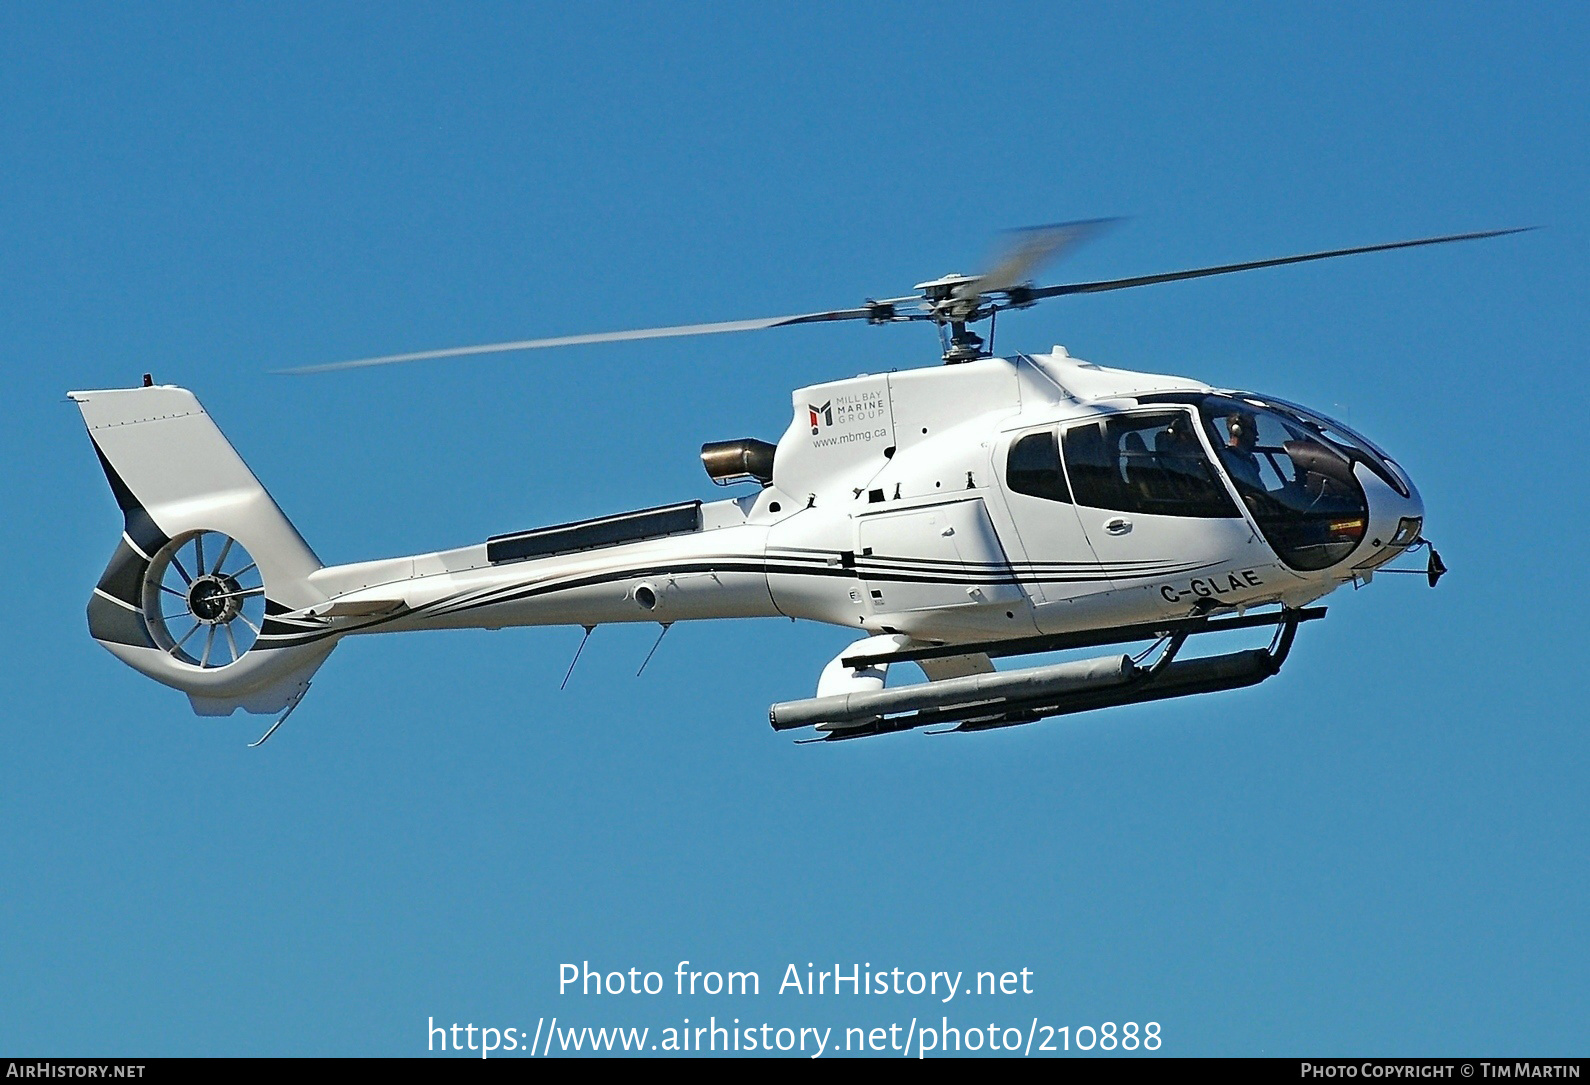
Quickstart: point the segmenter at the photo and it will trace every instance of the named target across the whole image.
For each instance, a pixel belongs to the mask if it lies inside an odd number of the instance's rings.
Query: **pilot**
[[[1240,410],[1226,417],[1228,437],[1222,457],[1233,480],[1241,491],[1265,491],[1255,450],[1258,442],[1258,426],[1256,417],[1251,413]]]

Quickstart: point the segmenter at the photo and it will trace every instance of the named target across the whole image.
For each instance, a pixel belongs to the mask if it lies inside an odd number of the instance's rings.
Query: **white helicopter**
[[[1085,710],[1250,686],[1278,673],[1300,624],[1324,615],[1312,602],[1423,546],[1423,502],[1404,468],[1367,439],[1308,407],[1184,378],[1098,367],[1064,351],[995,357],[969,326],[1037,301],[1357,254],[1499,236],[1515,229],[1435,237],[1125,279],[1035,287],[1033,269],[1103,227],[1104,220],[1021,230],[991,272],[919,283],[915,294],[842,310],[784,317],[554,338],[364,359],[299,372],[565,345],[755,330],[827,321],[932,321],[940,330],[945,366],[850,378],[795,390],[791,424],[776,445],[749,439],[704,444],[702,462],[715,484],[755,483],[739,498],[681,503],[500,535],[459,549],[335,566],[323,565],[188,390],[172,386],[72,392],[125,520],[123,536],[87,607],[91,636],[136,670],[186,693],[198,715],[279,714],[262,743],[300,703],[315,672],[344,636],[444,628],[550,625],[659,624],[698,619],[786,616],[851,627],[863,636],[823,668],[814,697],[772,705],[775,730],[808,727],[829,742],[932,725],[973,732]],[[1186,639],[1208,631],[1275,626],[1269,648],[1181,659]],[[993,658],[1150,641],[1144,651],[998,671]],[[915,662],[928,681],[886,688],[891,665]],[[1432,547],[1425,572],[1432,588],[1445,569]]]

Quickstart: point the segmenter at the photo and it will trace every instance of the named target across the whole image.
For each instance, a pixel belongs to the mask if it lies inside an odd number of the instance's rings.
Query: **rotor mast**
[[[959,364],[985,356],[983,338],[968,328],[968,324],[992,316],[992,311],[980,305],[981,297],[975,293],[966,298],[965,285],[976,282],[976,277],[953,273],[934,280],[917,284],[927,317],[938,325],[945,364]]]

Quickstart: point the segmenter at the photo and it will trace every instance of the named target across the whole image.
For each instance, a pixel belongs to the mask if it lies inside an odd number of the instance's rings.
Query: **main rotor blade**
[[[426,360],[501,353],[544,348],[761,330],[792,325],[868,318],[875,311],[868,308],[850,309],[789,316],[563,336],[398,354],[285,369],[276,372],[299,375]]]
[[[1529,231],[1535,227],[1524,227],[1435,237],[1305,254],[1281,258],[1121,279],[1045,287],[1023,292],[1025,297],[1034,300],[1066,295],[1100,292],[1184,280],[1345,256],[1452,242],[1495,237]]]
[[[1000,256],[994,267],[979,277],[956,288],[954,296],[965,299],[987,293],[1007,291],[1029,281],[1039,267],[1054,260],[1066,250],[1075,247],[1099,234],[1120,221],[1116,218],[1102,218],[1018,229],[1006,232],[1012,239]]]

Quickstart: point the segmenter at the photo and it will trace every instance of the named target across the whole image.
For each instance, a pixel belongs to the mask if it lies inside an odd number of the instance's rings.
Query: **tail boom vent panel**
[[[701,501],[693,501],[492,537],[487,540],[487,558],[494,564],[572,553],[662,537],[699,532],[702,528]]]

